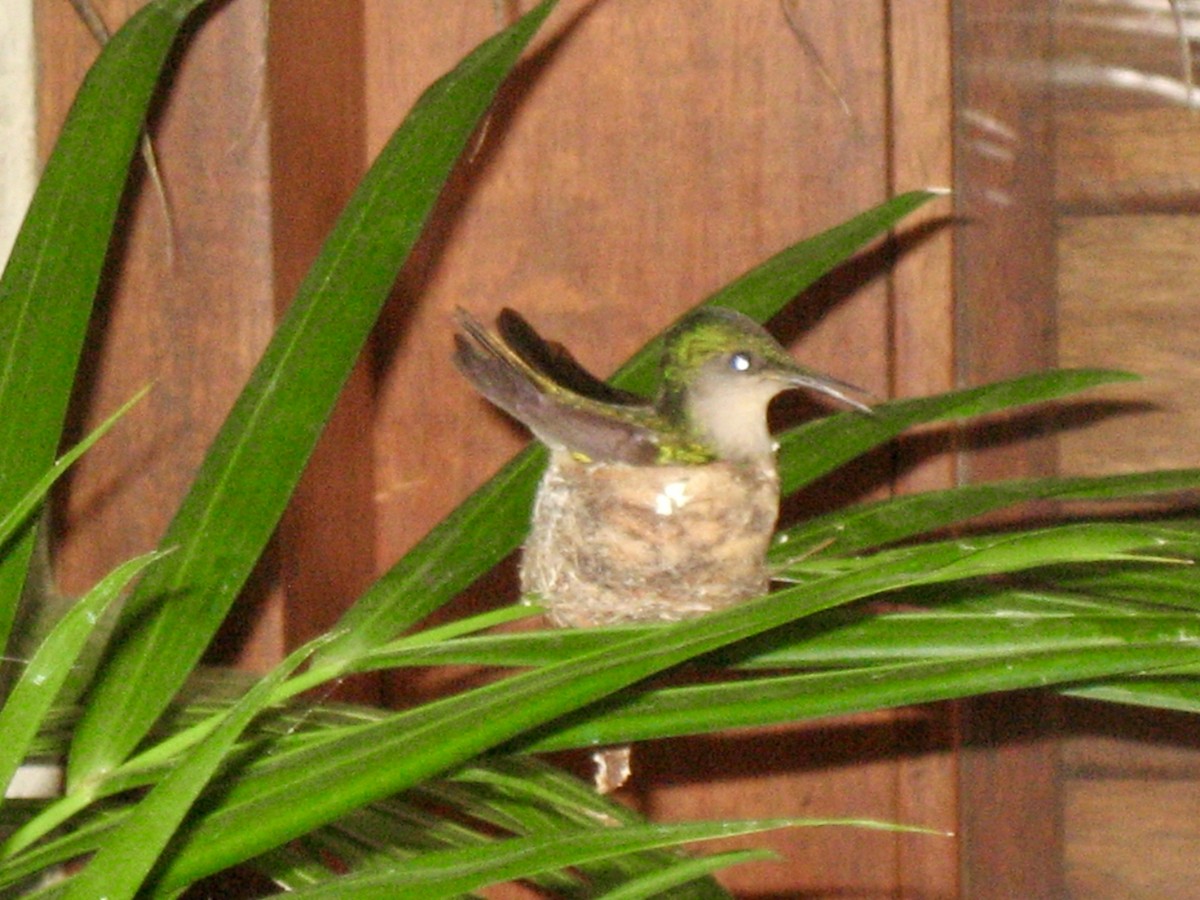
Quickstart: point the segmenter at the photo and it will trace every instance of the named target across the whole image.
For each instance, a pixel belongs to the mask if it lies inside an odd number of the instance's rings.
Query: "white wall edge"
[[[36,61],[34,41],[33,0],[0,0],[0,261],[6,260],[33,193],[38,173],[36,139]]]

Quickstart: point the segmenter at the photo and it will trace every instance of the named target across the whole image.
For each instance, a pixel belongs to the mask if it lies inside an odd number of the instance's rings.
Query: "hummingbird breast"
[[[637,621],[673,621],[698,616],[763,594],[770,583],[764,560],[778,516],[779,486],[772,458],[741,462],[719,461],[698,465],[642,465],[579,462],[567,452],[555,451],[541,482],[521,563],[522,588],[547,607],[549,620],[562,627],[591,627]]]

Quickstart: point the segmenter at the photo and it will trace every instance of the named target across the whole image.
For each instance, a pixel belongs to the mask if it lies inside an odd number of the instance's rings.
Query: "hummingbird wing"
[[[610,404],[637,406],[646,405],[646,398],[614,387],[596,377],[579,364],[565,346],[560,343],[543,339],[519,313],[510,308],[503,308],[497,319],[498,333],[503,342],[530,366],[548,377],[559,386],[564,387],[579,395]]]
[[[613,403],[595,398],[563,384],[542,369],[543,364],[557,373],[562,357],[522,320],[516,327],[510,317],[507,330],[515,332],[522,347],[539,365],[534,365],[503,338],[490,331],[463,309],[456,311],[460,332],[455,335],[455,364],[482,395],[527,426],[538,439],[552,448],[564,449],[592,461],[623,462],[644,465],[656,462],[658,455],[655,408],[647,401]],[[591,389],[597,380],[571,359],[567,368],[587,375],[581,385]]]

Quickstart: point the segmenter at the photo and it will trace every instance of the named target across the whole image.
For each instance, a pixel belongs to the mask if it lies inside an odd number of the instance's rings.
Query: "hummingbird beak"
[[[779,380],[791,387],[810,389],[832,397],[863,413],[874,415],[873,408],[849,396],[848,391],[870,397],[869,392],[860,387],[824,374],[798,367],[778,370]]]

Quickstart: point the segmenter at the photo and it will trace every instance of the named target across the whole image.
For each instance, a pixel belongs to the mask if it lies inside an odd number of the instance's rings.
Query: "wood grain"
[[[1067,93],[1058,105],[1056,150],[1057,200],[1061,213],[1058,240],[1058,356],[1063,364],[1125,368],[1145,376],[1141,383],[1105,391],[1099,401],[1064,415],[1058,453],[1060,470],[1067,474],[1132,471],[1198,464],[1194,438],[1200,419],[1196,365],[1198,317],[1193,299],[1200,266],[1195,250],[1198,238],[1194,213],[1200,206],[1200,181],[1196,180],[1198,126],[1194,115],[1140,92],[1097,88]],[[1073,703],[1066,706],[1061,750],[1064,808],[1065,885],[1069,896],[1114,900],[1118,898],[1189,896],[1195,892],[1195,798],[1200,777],[1200,748],[1193,716],[1101,704]],[[1157,10],[1126,11],[1127,30],[1068,27],[1060,33],[1060,53],[1090,60],[1098,70],[1118,68],[1178,78],[1177,55],[1163,37],[1150,34]],[[1097,18],[1110,22],[1120,14],[1115,7]]]
[[[1200,209],[1200,117],[1178,109],[1155,108],[1128,110],[1093,110],[1061,113],[1057,116],[1056,161],[1056,189],[1058,206],[1065,213],[1074,215],[1171,213],[1188,214]]]
[[[1067,884],[1070,897],[1104,900],[1135,900],[1192,896],[1195,892],[1196,863],[1194,850],[1200,835],[1200,794],[1195,781],[1148,780],[1139,777],[1107,779],[1075,786],[1067,793],[1067,824],[1077,837],[1067,843]]]
[[[1194,363],[1200,352],[1200,313],[1192,300],[1200,273],[1196,249],[1200,244],[1200,219],[1186,215],[1129,215],[1117,217],[1073,217],[1064,220],[1059,243],[1061,263],[1059,286],[1060,358],[1064,364],[1125,369],[1140,374],[1145,381],[1103,391],[1104,400],[1131,405],[1126,414],[1096,415],[1064,432],[1059,440],[1062,471],[1072,474],[1133,471],[1200,464],[1195,436],[1200,425],[1200,373]]]
[[[273,283],[276,309],[283,313],[366,167],[363,9],[359,3],[339,2],[273,3],[269,10],[269,48],[266,93],[269,103]],[[373,459],[374,389],[369,360],[363,359],[351,374],[279,528],[277,552],[280,582],[286,594],[281,641],[290,649],[329,629],[376,575]],[[362,700],[377,699],[377,678],[338,693]]]
[[[955,286],[958,303],[956,342],[958,380],[966,387],[1048,367],[1054,363],[1055,210],[1051,158],[1053,130],[1051,95],[1043,79],[1022,77],[1022,73],[1043,73],[1054,52],[1052,11],[1045,4],[1024,0],[1002,3],[968,0],[956,6],[956,211]],[[1062,897],[1060,802],[1054,729],[1057,717],[1053,705],[1040,695],[978,699],[962,706],[960,770],[963,894],[973,900]],[[985,443],[968,432],[959,475],[970,483],[1052,473],[1055,445],[1038,434],[1048,423],[1014,416],[997,420],[989,428],[992,439]]]
[[[889,6],[890,165],[893,194],[921,187],[951,187],[953,180],[952,12],[950,2],[898,3]],[[899,397],[932,395],[955,387],[954,318],[954,235],[951,220],[952,204],[947,200],[932,203],[907,220],[897,240],[897,257],[890,274],[892,321],[891,349],[892,395]],[[955,832],[958,825],[958,801],[957,710],[953,703],[924,708],[923,715],[897,723],[897,739],[921,750],[897,756],[897,820]],[[956,897],[959,892],[959,842],[914,834],[898,838],[898,897]],[[899,444],[893,490],[904,493],[947,488],[956,484],[958,472],[952,432]]]
[[[1196,465],[1200,460],[1194,439],[1200,419],[1197,329],[1200,324],[1193,297],[1200,266],[1195,251],[1200,236],[1194,215],[1121,215],[1067,217],[1060,236],[1060,357],[1067,364],[1116,366],[1143,374],[1145,381],[1104,392],[1104,400],[1127,408],[1094,406],[1092,416],[1074,416],[1059,440],[1061,468],[1067,473],[1119,472]],[[1064,814],[1067,884],[1072,896],[1097,899],[1189,895],[1195,879],[1195,858],[1186,848],[1195,841],[1195,797],[1200,786],[1200,749],[1194,717],[1096,704],[1074,708],[1069,722],[1075,731],[1064,744],[1066,806]]]

